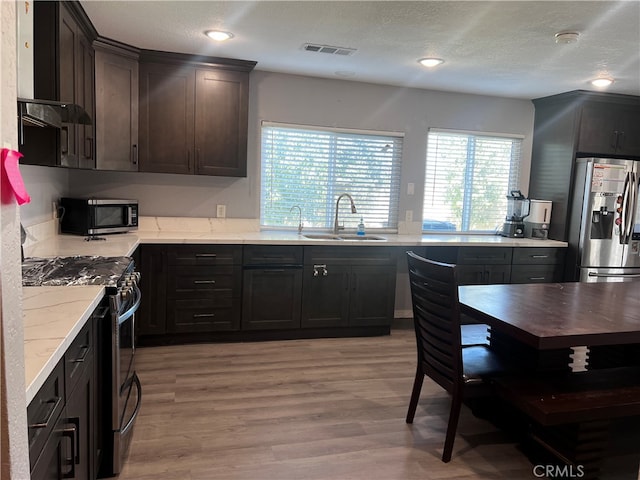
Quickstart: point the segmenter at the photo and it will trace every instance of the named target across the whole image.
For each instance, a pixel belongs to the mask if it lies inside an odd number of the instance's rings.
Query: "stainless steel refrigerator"
[[[585,282],[605,282],[640,281],[640,161],[602,158],[581,158],[577,160],[574,192],[570,217],[568,271],[577,280]]]

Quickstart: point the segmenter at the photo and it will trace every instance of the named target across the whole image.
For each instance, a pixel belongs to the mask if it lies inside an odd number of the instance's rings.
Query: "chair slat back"
[[[441,263],[426,259],[412,252],[407,253],[415,329],[419,362],[424,372],[446,390],[451,392],[462,384],[462,364],[459,299],[455,265]]]

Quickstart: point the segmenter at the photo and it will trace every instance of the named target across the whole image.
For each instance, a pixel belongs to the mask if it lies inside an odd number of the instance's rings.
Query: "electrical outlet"
[[[225,218],[226,216],[226,205],[222,204],[218,204],[216,210],[216,217],[219,218]]]
[[[407,195],[412,196],[410,195],[414,195],[415,191],[415,184],[413,183],[408,183],[407,186]]]
[[[406,222],[412,222],[413,220],[413,211],[411,210],[406,210],[405,217]]]

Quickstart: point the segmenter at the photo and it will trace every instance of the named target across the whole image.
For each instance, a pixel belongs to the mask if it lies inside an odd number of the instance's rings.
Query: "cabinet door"
[[[65,429],[62,421],[59,421],[44,447],[40,456],[31,471],[30,480],[59,480],[65,478],[76,478],[70,475],[74,474],[71,454],[71,445],[73,441],[74,432],[71,428]]]
[[[243,279],[242,330],[287,329],[300,328],[302,293],[302,268],[255,268],[257,269],[244,269]]]
[[[578,147],[579,152],[598,154],[614,154],[616,150],[617,137],[615,132],[616,128],[616,123],[618,114],[614,106],[603,103],[595,103],[586,104],[582,109],[579,132]]]
[[[74,450],[70,456],[73,460],[75,472],[74,480],[91,480],[96,478],[95,465],[95,413],[93,355],[85,359],[85,369],[78,383],[67,399],[65,415],[66,424],[75,426],[75,441]]]
[[[330,264],[318,264],[316,265],[305,265],[303,271],[303,293],[301,327],[305,328],[322,327],[348,327],[349,307],[349,280],[351,267],[347,266]]]
[[[140,107],[139,111],[140,171],[164,173],[193,173],[194,125],[194,110],[195,68],[157,63],[140,63]]]
[[[94,94],[95,90],[94,79],[94,60],[95,54],[92,46],[88,39],[82,34],[80,29],[78,29],[78,57],[76,60],[76,92],[75,94],[76,102],[84,108],[90,118],[92,123],[88,125],[82,124],[76,125],[78,144],[77,148],[78,154],[78,168],[94,169],[96,165],[95,158],[95,111],[94,107],[95,101]]]
[[[509,283],[510,279],[511,264],[502,265],[498,264],[494,265],[489,264],[487,265],[458,265],[456,269],[458,276],[458,283],[461,285],[471,285],[494,284]]]
[[[636,106],[620,106],[618,114],[617,130],[618,134],[617,139],[617,153],[620,155],[633,156],[637,157],[640,156],[640,105]]]
[[[486,265],[486,279],[485,284],[506,284],[510,283],[511,265]]]
[[[76,93],[79,89],[76,71],[78,67],[77,60],[80,54],[79,50],[78,27],[77,23],[65,7],[60,7],[59,38],[59,100],[64,102],[77,103]],[[79,167],[79,161],[77,147],[77,138],[76,125],[72,123],[63,123],[60,133],[61,151],[61,165],[68,167]]]
[[[248,73],[218,70],[207,70],[199,69],[196,73],[195,133],[196,173],[203,175],[235,176],[242,177],[246,175],[248,104]]]
[[[96,159],[96,169],[103,170],[138,171],[138,60],[110,51],[96,50],[95,56],[96,86],[96,128],[97,132]]]
[[[166,333],[167,287],[167,262],[166,247],[162,245],[142,245],[140,252],[140,270],[141,274],[140,285],[142,295],[140,308],[137,313],[136,331],[138,335],[153,335]]]
[[[351,289],[349,326],[390,325],[393,318],[395,299],[395,286],[396,268],[391,266],[382,267],[378,266],[353,266],[350,285]]]

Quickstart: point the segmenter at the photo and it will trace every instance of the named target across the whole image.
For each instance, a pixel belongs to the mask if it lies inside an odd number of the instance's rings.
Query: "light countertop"
[[[233,220],[141,217],[141,228],[134,233],[105,235],[103,240],[86,241],[84,237],[71,235],[53,235],[45,240],[33,242],[25,247],[25,257],[72,256],[76,255],[131,256],[139,244],[232,244],[245,245],[254,244],[275,245],[390,246],[492,246],[519,247],[566,247],[568,243],[551,240],[517,239],[486,235],[437,235],[375,234],[384,237],[385,241],[314,240],[298,235],[296,231],[260,231],[253,221]],[[104,294],[104,288],[97,286],[77,286],[73,287],[23,287],[23,303],[25,334],[25,374],[27,401],[32,399],[101,300]]]
[[[70,287],[23,287],[24,338],[25,344],[25,379],[27,403],[31,401],[73,341],[104,296],[104,286],[74,286]]]

